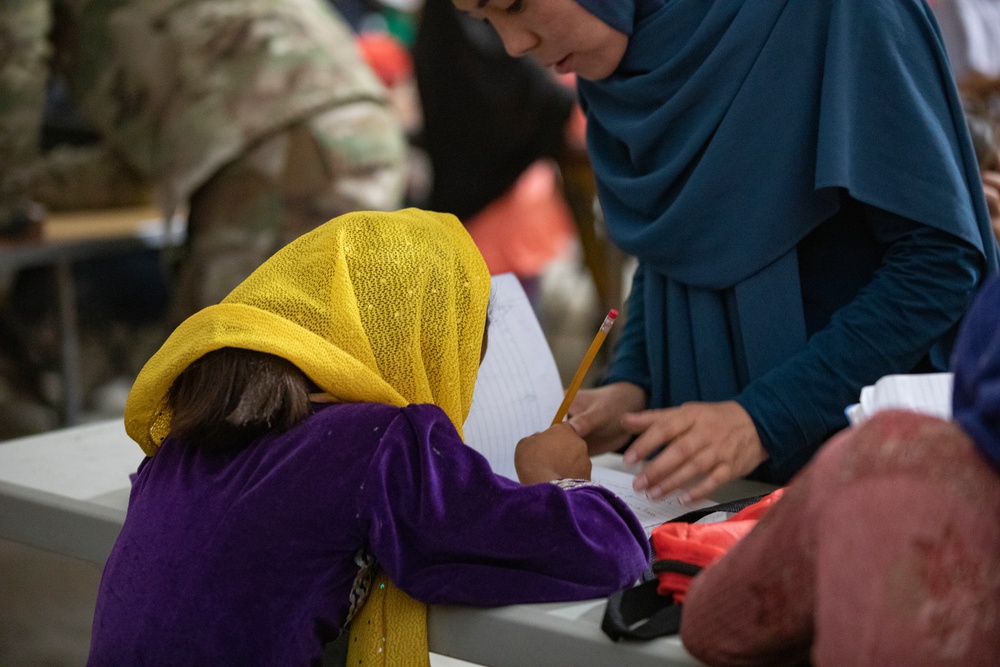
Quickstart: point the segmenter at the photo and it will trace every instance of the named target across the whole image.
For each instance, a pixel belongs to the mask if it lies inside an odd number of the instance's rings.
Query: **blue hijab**
[[[994,278],[981,289],[961,326],[952,361],[952,369],[954,373],[953,416],[975,443],[983,457],[1000,471],[1000,279]]]
[[[577,83],[588,120],[588,145],[609,234],[616,244],[641,260],[647,341],[664,340],[665,344],[648,346],[654,406],[734,397],[743,386],[804,348],[806,336],[795,248],[804,237],[839,210],[838,188],[846,189],[855,199],[958,236],[981,251],[990,274],[998,268],[984,199],[977,192],[979,173],[936,23],[923,0],[754,0],[643,0],[611,3],[577,0],[586,9],[618,30],[631,11],[630,41],[620,67],[607,79]]]
[[[636,20],[644,18],[662,6],[665,0],[636,0],[632,2],[607,2],[607,0],[576,0],[582,7],[608,25],[626,35],[632,35],[633,30]]]

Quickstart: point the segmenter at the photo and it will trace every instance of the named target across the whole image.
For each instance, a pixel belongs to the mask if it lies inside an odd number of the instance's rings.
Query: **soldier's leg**
[[[23,169],[37,157],[45,98],[49,49],[47,38],[51,20],[50,3],[33,0],[6,0],[0,4],[0,237],[19,237],[30,232],[39,215],[29,207]],[[43,403],[37,393],[37,368],[26,356],[34,350],[25,347],[29,341],[37,349],[37,341],[25,337],[27,324],[11,314],[9,292],[17,274],[0,266],[0,439],[46,430],[57,425],[57,413]]]
[[[320,113],[268,138],[218,172],[190,198],[187,248],[179,262],[173,316],[177,322],[199,309],[217,302],[282,245],[333,217],[356,209],[394,210],[402,205],[405,176],[405,141],[398,121],[386,106],[365,100]]]
[[[0,7],[0,231],[7,227],[16,232],[16,227],[25,223],[28,206],[22,170],[35,159],[39,151],[39,142],[48,70],[47,63],[49,48],[47,37],[51,22],[50,3],[33,0],[6,0]]]

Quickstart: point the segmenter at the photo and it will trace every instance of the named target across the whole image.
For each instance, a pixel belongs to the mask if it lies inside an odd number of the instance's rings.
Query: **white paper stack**
[[[953,373],[941,373],[888,375],[878,380],[874,385],[866,386],[861,393],[859,403],[850,406],[844,411],[851,425],[857,425],[869,418],[878,411],[890,409],[905,409],[932,415],[944,419],[951,419],[951,401],[953,381]]]

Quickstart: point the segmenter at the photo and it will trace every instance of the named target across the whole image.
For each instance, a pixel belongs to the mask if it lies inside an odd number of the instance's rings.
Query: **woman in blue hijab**
[[[954,330],[978,285],[997,270],[998,258],[972,147],[936,24],[925,1],[641,0],[608,3],[595,0],[454,0],[457,7],[492,22],[512,55],[531,55],[560,72],[575,72],[588,123],[588,146],[609,234],[617,245],[640,260],[628,302],[628,319],[603,387],[580,393],[570,411],[570,421],[596,453],[628,446],[626,463],[650,459],[636,479],[635,488],[655,498],[680,488],[696,499],[728,480],[749,474],[785,483],[830,435],[846,425],[843,408],[856,400],[861,388],[887,374],[945,369]]]

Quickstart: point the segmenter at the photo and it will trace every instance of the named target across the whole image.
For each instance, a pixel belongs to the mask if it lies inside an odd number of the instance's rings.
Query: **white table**
[[[129,477],[144,456],[139,448],[125,433],[121,419],[68,428],[0,443],[0,537],[103,565],[124,522],[130,485]],[[491,667],[561,666],[674,667],[697,665],[674,636],[646,642],[612,642],[600,629],[605,600],[601,599],[582,602],[516,605],[490,609],[455,606],[435,606],[430,609],[428,625],[430,648],[435,653]],[[772,487],[750,481],[732,484],[713,498],[721,501],[763,493]],[[596,463],[613,466],[616,458],[604,456]]]

